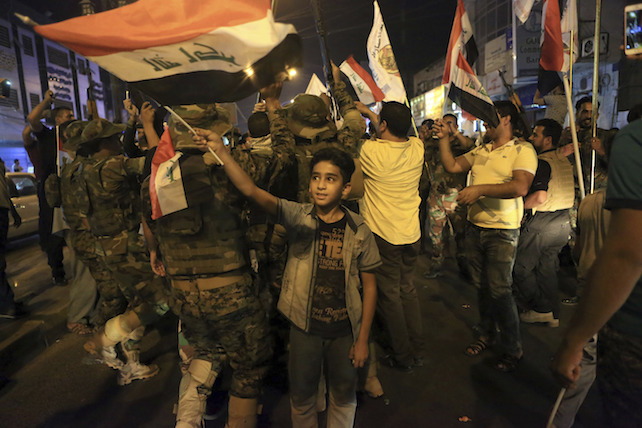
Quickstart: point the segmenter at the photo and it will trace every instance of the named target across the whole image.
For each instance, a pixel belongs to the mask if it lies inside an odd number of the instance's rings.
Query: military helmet
[[[309,139],[317,137],[321,139],[329,138],[336,134],[337,130],[335,125],[332,121],[328,119],[330,112],[326,104],[323,99],[317,96],[308,94],[300,94],[295,97],[294,102],[286,108],[287,112],[288,125],[291,131],[297,136]]]
[[[124,124],[115,124],[105,119],[99,118],[91,121],[86,125],[81,135],[81,139],[77,145],[81,145],[99,139],[111,137],[111,136],[123,133],[126,127]]]
[[[63,132],[66,140],[63,144],[63,150],[68,151],[77,151],[79,145],[82,139],[82,133],[86,126],[88,125],[89,121],[76,120],[72,122],[67,126]]]
[[[213,131],[222,136],[228,132],[232,127],[232,125],[229,112],[224,108],[213,103],[214,104],[200,104],[171,106],[172,110],[193,128],[201,128]],[[186,126],[177,118],[171,114],[168,123],[168,128],[174,148],[189,147],[195,147],[193,136]]]

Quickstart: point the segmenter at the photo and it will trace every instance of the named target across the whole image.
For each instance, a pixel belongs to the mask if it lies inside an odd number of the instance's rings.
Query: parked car
[[[37,184],[34,174],[28,173],[6,173],[10,196],[18,212],[22,219],[22,224],[17,228],[13,227],[13,219],[11,215],[9,216],[10,220],[10,224],[8,232],[8,238],[9,240],[28,235],[38,233],[39,209],[39,203],[37,193]]]

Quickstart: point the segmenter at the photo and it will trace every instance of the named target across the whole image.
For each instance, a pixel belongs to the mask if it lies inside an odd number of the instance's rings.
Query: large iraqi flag
[[[163,104],[172,105],[217,102],[232,102],[246,97],[259,89],[285,77],[289,69],[302,65],[301,41],[292,25],[274,22],[269,0],[140,0],[129,5],[93,15],[79,17],[53,24],[34,27],[39,34],[63,45],[95,62],[103,68]]]

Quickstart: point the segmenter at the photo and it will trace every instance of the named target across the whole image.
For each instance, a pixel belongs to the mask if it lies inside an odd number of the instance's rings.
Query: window
[[[33,40],[32,38],[25,35],[22,35],[22,39],[23,51],[25,55],[34,57],[34,54]]]
[[[51,63],[67,69],[69,68],[69,61],[68,54],[64,51],[55,48],[47,45],[47,57]]]
[[[29,96],[31,108],[33,110],[40,102],[40,97],[38,94],[34,93],[29,93]]]
[[[0,46],[5,46],[3,47],[11,48],[10,35],[9,28],[5,26],[1,25],[0,26]]]
[[[18,92],[14,89],[10,89],[9,97],[5,98],[0,98],[0,106],[3,106],[13,108],[17,110],[19,107],[18,96]]]
[[[11,198],[20,197],[35,195],[37,191],[36,185],[34,179],[30,176],[25,175],[25,176],[20,175],[9,177],[8,181],[10,194]]]

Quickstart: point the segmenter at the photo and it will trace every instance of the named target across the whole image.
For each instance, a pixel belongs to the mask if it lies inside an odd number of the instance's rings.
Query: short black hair
[[[433,126],[435,121],[432,119],[424,119],[426,120],[422,121],[421,126],[425,125],[429,125],[427,126],[431,127]]]
[[[67,110],[71,111],[73,115],[73,111],[71,108],[64,106],[62,107],[58,107],[51,110],[51,119],[54,120],[64,111]]]
[[[458,119],[456,115],[451,113],[446,113],[448,114],[443,115],[442,119],[445,119],[447,117],[451,117],[455,120],[455,124],[458,124]]]
[[[395,137],[402,138],[406,138],[411,125],[411,113],[408,107],[398,102],[392,101],[390,102],[384,102],[380,114],[380,122],[386,121],[388,129]]]
[[[19,159],[14,159],[14,163],[17,162],[19,162]]]
[[[631,108],[627,116],[627,122],[630,123],[641,118],[642,116],[642,103],[640,103]]]
[[[554,120],[549,118],[544,118],[546,119],[541,119],[536,122],[534,126],[540,126],[544,128],[542,133],[544,137],[551,137],[553,147],[558,147],[560,138],[562,131],[562,126],[558,122]]]
[[[514,130],[521,130],[520,125],[520,118],[518,110],[512,102],[507,100],[501,100],[494,103],[496,110],[500,117],[505,117],[510,115],[511,119],[511,124]]]
[[[270,134],[270,124],[268,116],[265,112],[255,112],[249,116],[247,123],[249,134],[254,138],[262,137]]]
[[[592,97],[590,96],[584,96],[576,102],[575,106],[576,110],[578,113],[582,105],[586,103],[591,103],[592,105]],[[597,104],[598,110],[600,106],[599,100]]]
[[[310,163],[310,172],[312,172],[316,164],[322,161],[328,161],[339,168],[343,181],[344,185],[350,182],[352,175],[355,170],[355,163],[350,154],[341,149],[333,147],[329,147],[319,150],[314,154]]]

